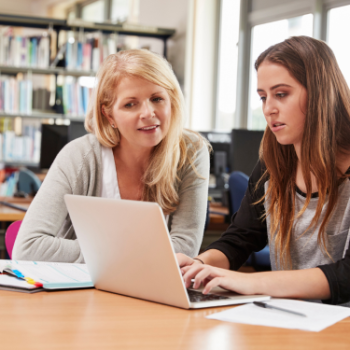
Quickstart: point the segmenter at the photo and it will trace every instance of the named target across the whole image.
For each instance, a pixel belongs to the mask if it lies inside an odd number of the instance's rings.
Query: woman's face
[[[289,72],[286,68],[281,65],[265,61],[259,66],[257,74],[258,80],[258,93],[262,101],[262,107],[265,118],[270,129],[274,134],[278,142],[283,145],[293,144],[295,148],[300,148],[304,128],[307,102],[307,92],[304,86],[299,83]]]
[[[171,112],[171,102],[168,93],[164,88],[154,84],[144,79],[135,77],[123,77],[117,87],[115,93],[117,97],[116,101],[112,108],[112,114],[109,118],[110,124],[114,123],[121,135],[120,145],[135,148],[152,148],[161,142],[168,132],[170,124]]]

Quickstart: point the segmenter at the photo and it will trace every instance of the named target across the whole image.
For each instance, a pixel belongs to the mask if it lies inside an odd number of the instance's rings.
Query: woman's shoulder
[[[209,150],[211,149],[210,143],[199,133],[188,129],[184,129],[183,136],[186,146],[187,150],[193,157],[197,157],[201,155],[205,155],[209,154]]]
[[[88,133],[88,134],[73,140],[66,145],[65,146],[62,150],[63,151],[67,153],[72,152],[77,153],[83,155],[87,155],[88,153],[95,152],[100,152],[101,148],[101,146],[98,140],[95,135]]]
[[[184,152],[184,162],[182,167],[178,171],[179,177],[182,178],[185,176],[190,176],[201,177],[206,178],[209,173],[209,153],[210,145],[207,140],[202,137],[199,133],[188,130],[184,130],[183,135],[183,139],[185,143],[186,150]]]
[[[183,132],[184,139],[187,145],[188,144],[192,144],[198,142],[200,143],[205,141],[205,138],[199,133],[195,131],[193,131],[189,129],[184,129]]]
[[[101,159],[101,146],[95,135],[89,133],[89,134],[85,135],[70,142],[62,149],[56,159],[61,163],[66,163],[65,162],[69,163],[73,162],[78,163],[88,158],[95,159]]]

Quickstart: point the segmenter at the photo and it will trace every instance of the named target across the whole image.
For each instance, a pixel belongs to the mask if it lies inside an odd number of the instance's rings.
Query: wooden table
[[[0,221],[14,221],[23,220],[24,216],[25,216],[25,212],[5,206],[1,204],[0,205]],[[28,208],[32,200],[32,198],[22,198],[4,197],[0,197],[0,201],[4,201],[26,208]]]
[[[121,349],[164,350],[181,349],[226,350],[237,349],[241,350],[252,349],[285,350],[308,349],[349,349],[350,317],[319,333],[239,324],[206,319],[205,316],[226,309],[226,307],[197,310],[185,310],[91,289],[83,290],[52,292],[43,292],[31,294],[0,291],[0,343],[2,349],[58,349]]]

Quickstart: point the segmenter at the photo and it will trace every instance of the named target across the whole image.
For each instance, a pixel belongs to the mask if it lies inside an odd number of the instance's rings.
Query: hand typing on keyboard
[[[192,283],[191,280],[194,279],[193,288],[196,289],[203,285],[204,287],[203,294],[207,294],[215,287],[219,286],[222,288],[236,292],[240,294],[264,294],[259,291],[259,285],[261,282],[256,273],[251,273],[247,274],[215,267],[199,263],[198,263],[187,266],[181,268],[186,288],[190,287]]]

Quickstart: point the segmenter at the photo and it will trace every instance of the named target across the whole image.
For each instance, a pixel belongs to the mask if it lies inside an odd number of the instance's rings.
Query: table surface
[[[271,350],[296,349],[349,349],[350,317],[318,333],[268,327],[245,325],[206,319],[205,316],[228,308],[229,307],[212,308],[197,310],[186,310],[100,291],[93,289],[28,294],[0,291],[0,344],[3,349],[139,349],[147,350],[180,349],[202,349],[207,350],[216,349],[267,349]]]
[[[0,221],[10,221],[23,220],[25,212],[14,209],[0,204]],[[222,206],[221,203],[210,203],[210,210],[216,212],[214,213],[210,213],[210,223],[219,224],[224,224],[225,218],[223,215],[218,214],[215,213],[220,213],[227,215],[228,213],[228,208]],[[13,204],[28,208],[33,198],[24,198],[4,197],[0,197],[0,201],[6,201]]]
[[[25,216],[25,212],[5,206],[1,204],[0,205],[0,221],[14,221],[23,220],[24,216]],[[0,201],[4,201],[26,208],[28,208],[32,200],[32,198],[24,198],[4,197],[0,197]]]

